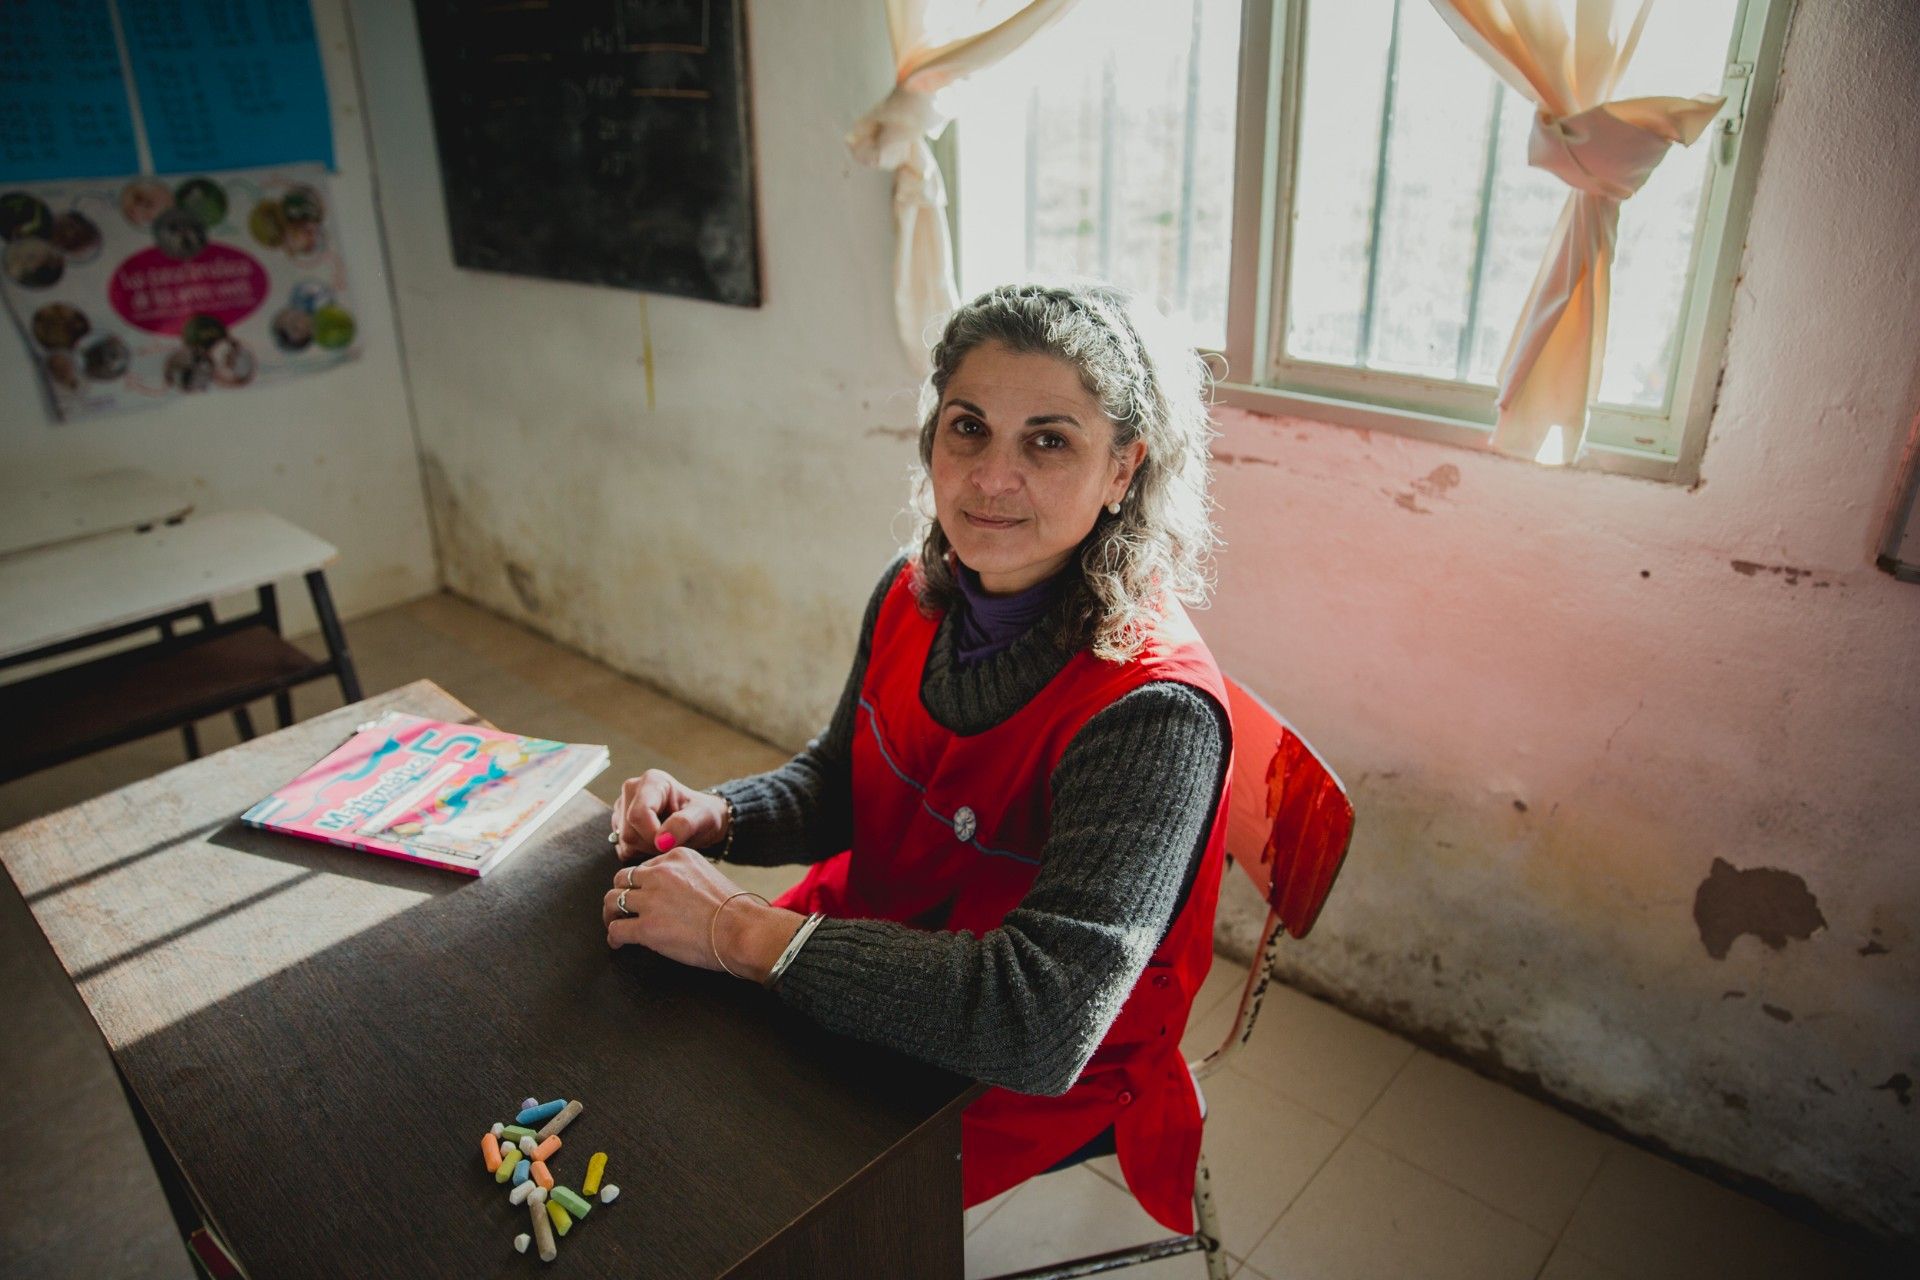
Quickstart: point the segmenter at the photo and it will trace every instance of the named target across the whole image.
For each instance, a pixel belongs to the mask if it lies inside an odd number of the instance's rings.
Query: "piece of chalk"
[[[522,1155],[517,1149],[509,1148],[502,1152],[500,1163],[495,1169],[494,1174],[497,1183],[505,1185],[512,1176],[513,1169],[522,1160]]]
[[[503,1130],[503,1124],[499,1122],[495,1122],[491,1127],[490,1132],[496,1139],[500,1136]]]
[[[565,1208],[576,1218],[583,1218],[591,1209],[592,1205],[570,1189],[564,1186],[555,1186],[549,1193],[549,1202],[557,1202]]]
[[[584,1109],[584,1104],[577,1100],[567,1102],[564,1108],[555,1114],[542,1125],[535,1135],[537,1142],[543,1142],[565,1129]]]
[[[608,1204],[617,1199],[620,1193],[620,1189],[617,1185],[609,1183],[602,1187],[599,1193],[599,1200],[604,1204]]]
[[[519,1110],[525,1110],[539,1105],[538,1099],[530,1096],[520,1101]]]
[[[573,1220],[566,1208],[553,1199],[549,1199],[545,1206],[545,1210],[552,1223],[557,1234],[563,1236],[567,1234],[573,1224]]]
[[[522,1152],[529,1155],[533,1154],[537,1147],[536,1139],[531,1135],[529,1135],[520,1139],[517,1145]]]
[[[532,1146],[528,1153],[535,1159],[541,1161],[550,1161],[554,1153],[562,1147],[562,1139],[556,1134],[545,1138],[536,1145]]]
[[[530,1183],[535,1189],[528,1195],[528,1202],[537,1204],[542,1203],[548,1198],[548,1192],[546,1188],[540,1186],[536,1183]]]
[[[502,1157],[500,1146],[494,1134],[488,1133],[481,1139],[481,1148],[486,1168],[489,1173],[496,1172]]]
[[[549,1219],[543,1206],[537,1202],[529,1201],[530,1215],[532,1226],[532,1236],[537,1245],[539,1256],[543,1261],[552,1262],[557,1255],[557,1249]]]
[[[527,1250],[531,1242],[531,1236],[526,1233],[521,1233],[514,1238],[514,1247],[517,1252],[524,1254]]]
[[[539,1189],[537,1184],[529,1179],[514,1186],[509,1195],[510,1202],[517,1205],[525,1203],[533,1192]]]
[[[502,1130],[499,1137],[503,1145],[517,1144],[521,1138],[533,1135],[534,1130],[528,1127],[520,1125],[505,1125]]]
[[[551,1190],[555,1184],[547,1165],[542,1161],[536,1159],[531,1161],[530,1168],[531,1177],[542,1187]]]
[[[590,1196],[596,1194],[600,1187],[608,1157],[606,1152],[595,1152],[590,1158],[582,1189],[585,1194]]]
[[[516,1125],[527,1128],[527,1132],[532,1132],[532,1127],[541,1125],[563,1110],[567,1104],[564,1099],[558,1099],[523,1109],[516,1118]]]
[[[510,1177],[510,1183],[517,1186],[530,1180],[532,1161],[523,1159],[514,1164]]]

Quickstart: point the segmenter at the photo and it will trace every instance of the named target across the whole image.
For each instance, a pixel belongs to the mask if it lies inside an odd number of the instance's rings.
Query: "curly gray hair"
[[[1015,352],[1048,354],[1071,365],[1115,427],[1113,454],[1121,458],[1137,440],[1147,447],[1118,515],[1102,510],[1078,552],[1079,577],[1068,605],[1056,613],[1056,642],[1069,649],[1088,647],[1102,660],[1123,661],[1138,653],[1156,624],[1163,594],[1198,606],[1211,586],[1211,557],[1219,541],[1211,520],[1208,447],[1214,435],[1207,408],[1212,376],[1199,356],[1170,331],[1162,316],[1132,293],[1105,284],[1023,284],[999,286],[955,310],[932,354],[933,368],[922,390],[919,459],[909,508],[918,522],[908,546],[917,549],[914,591],[923,611],[947,610],[961,598],[949,555],[951,547],[935,516],[929,467],[944,392],[967,353],[994,341]]]

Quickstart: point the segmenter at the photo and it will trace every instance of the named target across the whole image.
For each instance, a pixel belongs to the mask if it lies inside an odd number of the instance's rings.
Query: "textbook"
[[[247,825],[479,876],[501,862],[610,761],[605,746],[569,744],[390,712],[358,729],[346,743],[242,815]]]

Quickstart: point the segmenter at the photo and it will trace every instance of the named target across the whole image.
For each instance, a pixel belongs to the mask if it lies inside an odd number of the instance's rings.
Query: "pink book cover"
[[[241,820],[252,826],[479,876],[509,855],[549,816],[609,763],[605,746],[569,744],[391,712],[362,727],[341,747],[246,812]]]

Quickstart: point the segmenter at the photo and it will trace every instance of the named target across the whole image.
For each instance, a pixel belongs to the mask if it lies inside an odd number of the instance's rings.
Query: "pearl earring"
[[[1109,514],[1118,515],[1121,509],[1121,502],[1117,500],[1107,504],[1106,509]]]

